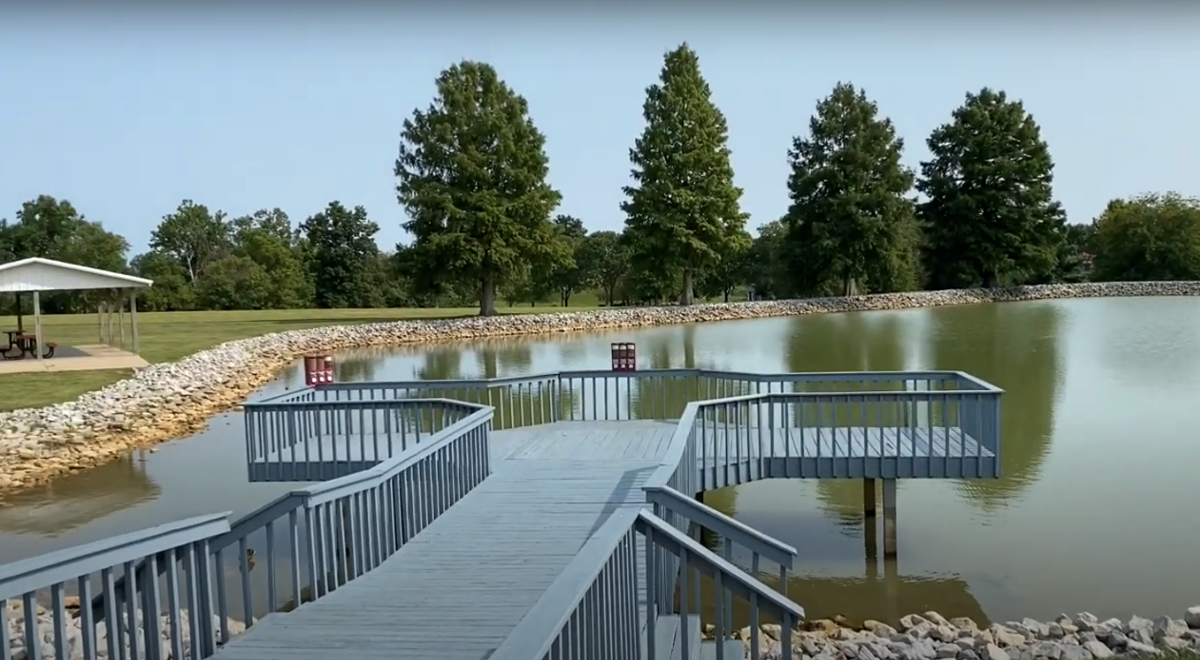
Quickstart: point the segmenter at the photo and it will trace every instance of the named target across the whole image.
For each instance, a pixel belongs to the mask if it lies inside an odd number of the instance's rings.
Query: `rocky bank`
[[[36,659],[30,652],[24,630],[25,621],[23,607],[17,602],[9,602],[7,608],[7,633],[13,660],[56,660],[53,615],[43,607],[37,607],[36,621],[40,656]],[[161,649],[161,657],[167,660],[181,660],[192,657],[189,615],[187,609],[179,612],[179,624],[181,629],[180,644],[183,653],[181,658],[174,657],[170,615],[165,613],[161,615],[159,624]],[[82,622],[78,615],[78,599],[68,598],[65,642],[67,650],[66,659],[81,660],[85,658]],[[92,638],[97,658],[109,658],[107,625],[102,622],[97,624]],[[149,657],[145,650],[143,618],[140,609],[137,613],[138,628],[135,633],[140,658]],[[227,629],[232,638],[244,633],[246,628],[242,622],[229,618],[227,622]],[[220,637],[220,617],[213,615],[213,626],[216,642]],[[123,640],[124,651],[118,651],[118,658],[129,657],[128,640]]]
[[[1103,620],[1087,612],[1071,616],[1064,614],[1051,621],[1043,622],[1030,619],[981,627],[969,618],[948,619],[935,612],[901,617],[898,628],[876,621],[866,621],[860,626],[847,627],[830,620],[804,622],[791,636],[793,658],[800,660],[1101,660],[1117,657],[1163,656],[1187,652],[1200,654],[1200,606],[1188,608],[1181,619],[1164,616],[1153,620],[1135,616],[1126,621],[1114,618]],[[781,630],[778,624],[766,624],[759,631],[759,659],[776,660],[782,657]],[[744,627],[737,635],[746,648],[746,658],[750,658],[752,629]],[[711,638],[713,630],[709,625],[704,636]]]
[[[149,366],[130,378],[66,403],[0,414],[0,493],[26,488],[62,474],[92,467],[131,449],[152,445],[199,430],[211,416],[239,404],[246,396],[269,381],[281,368],[307,353],[365,347],[547,333],[559,333],[836,312],[901,309],[979,303],[1093,297],[1168,296],[1200,296],[1200,282],[1148,282],[1037,286],[1000,289],[954,290],[833,298],[601,310],[586,312],[363,324],[288,331],[224,343],[176,362]]]

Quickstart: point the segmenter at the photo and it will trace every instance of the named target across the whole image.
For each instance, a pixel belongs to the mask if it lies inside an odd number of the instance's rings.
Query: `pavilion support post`
[[[139,354],[139,333],[137,315],[136,290],[131,289],[129,298],[130,306],[132,341],[133,354]]]
[[[35,325],[36,357],[40,362],[43,358],[43,335],[41,319],[40,300],[40,293],[34,290],[33,295],[34,321]]]
[[[105,342],[105,335],[104,328],[106,304],[105,300],[98,303],[98,322],[99,342],[103,345]]]

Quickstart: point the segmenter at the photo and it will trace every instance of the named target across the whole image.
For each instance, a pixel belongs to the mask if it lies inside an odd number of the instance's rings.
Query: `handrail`
[[[210,554],[216,555],[282,517],[312,504],[338,497],[330,494],[332,488],[339,488],[351,483],[369,487],[368,482],[376,483],[388,478],[401,469],[443,446],[464,430],[478,425],[490,419],[492,407],[449,399],[412,399],[403,401],[405,405],[430,402],[446,403],[478,409],[475,413],[435,433],[416,451],[388,459],[367,470],[336,479],[312,485],[286,493],[232,522],[228,522],[229,511],[219,516],[226,524],[223,530],[213,532],[209,545]],[[105,617],[104,601],[108,594],[100,593],[91,599],[91,608],[97,621]],[[160,551],[148,551],[140,555],[135,574],[139,583],[143,578],[147,563],[143,557]],[[113,595],[123,594],[127,577],[123,575],[114,581]],[[156,561],[156,569],[160,576],[169,569],[164,562]],[[114,538],[140,537],[146,529]],[[66,553],[75,552],[73,547],[59,552]]]
[[[761,582],[732,563],[722,558],[662,519],[645,510],[639,510],[638,524],[652,529],[655,542],[661,543],[660,535],[665,536],[677,550],[685,550],[692,561],[703,560],[700,564],[692,567],[711,573],[715,569],[725,576],[734,578],[735,584],[740,587],[741,595],[747,598],[753,595],[760,599],[764,599],[772,606],[795,617],[797,621],[805,618],[805,609]]]
[[[362,389],[366,387],[381,389],[411,385],[419,385],[428,389],[472,386],[499,386],[560,377],[608,377],[634,378],[653,376],[719,377],[749,380],[783,380],[789,382],[839,381],[847,382],[889,380],[924,380],[945,379],[972,385],[971,390],[1002,392],[1000,388],[977,377],[955,370],[815,372],[793,373],[765,373],[743,372],[698,368],[645,369],[633,372],[614,372],[610,370],[569,370],[489,378],[394,381],[375,381],[368,383],[333,383],[320,385],[277,396],[287,396],[310,391],[330,391]],[[262,405],[279,397],[245,404]]]
[[[667,546],[666,550],[677,557],[683,557],[689,566],[709,575],[720,575],[722,582],[729,581],[732,588],[739,595],[778,613],[786,623],[794,624],[805,617],[804,609],[768,587],[730,562],[718,556],[649,511],[641,508],[618,510],[587,540],[579,552],[500,645],[488,656],[490,660],[538,660],[551,656],[562,634],[576,615],[588,592],[609,565],[616,551],[632,529],[642,533],[648,547]],[[636,612],[621,623],[636,625],[635,635],[641,635]],[[780,630],[785,639],[791,634],[792,624]],[[647,624],[653,629],[652,617]],[[647,635],[652,645],[654,639]],[[604,641],[590,640],[600,644]]]
[[[0,601],[85,575],[212,537],[227,531],[229,526],[226,513],[199,516],[113,537],[88,544],[65,549],[4,565],[0,582]],[[81,557],[78,552],[82,548],[87,552]]]
[[[451,440],[458,437],[462,432],[479,426],[488,422],[494,412],[490,406],[482,409],[436,433],[430,441],[418,445],[416,450],[384,461],[367,470],[310,486],[294,493],[303,494],[310,504],[317,504],[344,496],[379,484],[410,465],[420,461],[439,450]]]
[[[643,488],[652,487],[667,487],[674,476],[689,444],[693,425],[702,404],[707,402],[691,402],[687,404],[668,445],[664,456],[659,466],[647,479]]]
[[[799,552],[794,547],[784,543],[691,498],[668,486],[643,486],[647,501],[677,512],[689,520],[730,539],[790,570],[794,569],[794,561]]]

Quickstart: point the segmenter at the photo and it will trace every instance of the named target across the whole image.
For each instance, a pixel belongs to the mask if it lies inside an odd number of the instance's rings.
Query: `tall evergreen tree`
[[[659,83],[648,87],[642,112],[647,125],[630,153],[636,185],[624,187],[627,199],[622,205],[634,268],[658,283],[681,281],[680,304],[691,304],[697,272],[719,260],[726,242],[742,239],[746,217],[738,206],[742,190],[734,186],[726,120],[713,103],[709,86],[702,76],[697,55],[686,43],[665,55]]]
[[[789,153],[791,172],[788,183],[791,204],[785,218],[792,275],[797,291],[813,294],[854,294],[863,289],[873,292],[905,290],[915,287],[915,215],[913,201],[906,196],[912,192],[914,174],[900,162],[904,145],[889,118],[879,116],[877,105],[852,85],[840,82],[828,97],[820,101],[809,123],[809,135],[795,138]]]
[[[527,103],[501,80],[492,66],[467,60],[443,71],[437,80],[437,97],[426,111],[417,110],[405,121],[395,170],[398,199],[410,217],[403,227],[414,235],[413,258],[427,273],[438,273],[441,278],[473,283],[479,292],[480,315],[496,314],[496,290],[506,279],[525,275],[531,266],[548,270],[555,269],[569,253],[550,219],[561,195],[547,183],[548,159],[544,149],[545,139],[529,117]]]
[[[1065,238],[1065,213],[1052,194],[1053,164],[1047,144],[1041,139],[1039,126],[1019,101],[1009,100],[1004,92],[985,88],[976,94],[967,94],[964,104],[954,111],[951,121],[934,130],[927,142],[933,158],[921,164],[921,177],[916,186],[928,198],[919,208],[924,230],[924,265],[932,288],[992,287],[1020,283],[1054,271],[1059,245]]]

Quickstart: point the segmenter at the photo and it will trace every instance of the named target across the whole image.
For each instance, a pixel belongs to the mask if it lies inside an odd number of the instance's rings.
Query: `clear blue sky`
[[[101,3],[104,14],[70,2],[41,12],[5,7],[0,13],[0,216],[12,219],[21,202],[42,193],[69,199],[88,217],[129,238],[135,252],[144,250],[151,229],[185,197],[237,215],[279,205],[298,222],[334,199],[365,206],[382,229],[377,240],[387,250],[404,237],[391,171],[403,118],[431,101],[439,70],[463,58],[488,61],[529,103],[534,121],[547,137],[552,182],[565,196],[560,211],[578,216],[592,229],[619,229],[624,221],[618,206],[629,171],[627,152],[642,126],[643,89],[656,80],[663,53],[686,39],[697,49],[716,102],[728,118],[735,171],[753,227],[778,217],[786,210],[786,151],[794,134],[805,131],[815,103],[841,79],[863,87],[906,137],[909,165],[927,156],[924,139],[960,103],[966,91],[992,85],[1024,100],[1039,121],[1056,161],[1056,192],[1074,222],[1089,222],[1111,198],[1149,191],[1200,192],[1200,23],[1196,9],[1132,2],[1127,9],[1067,2],[1052,11],[1032,4],[998,3],[991,16],[974,9],[936,20],[937,5],[915,5],[878,19],[874,5],[846,3],[843,15],[802,6],[788,11],[734,3],[737,13],[675,3],[620,4],[607,10],[563,9],[546,18],[531,3],[506,14],[467,4],[448,4],[440,16],[418,8],[374,9],[368,3],[339,5],[339,12],[263,4],[236,13],[222,2],[209,12],[153,12],[150,5]]]

